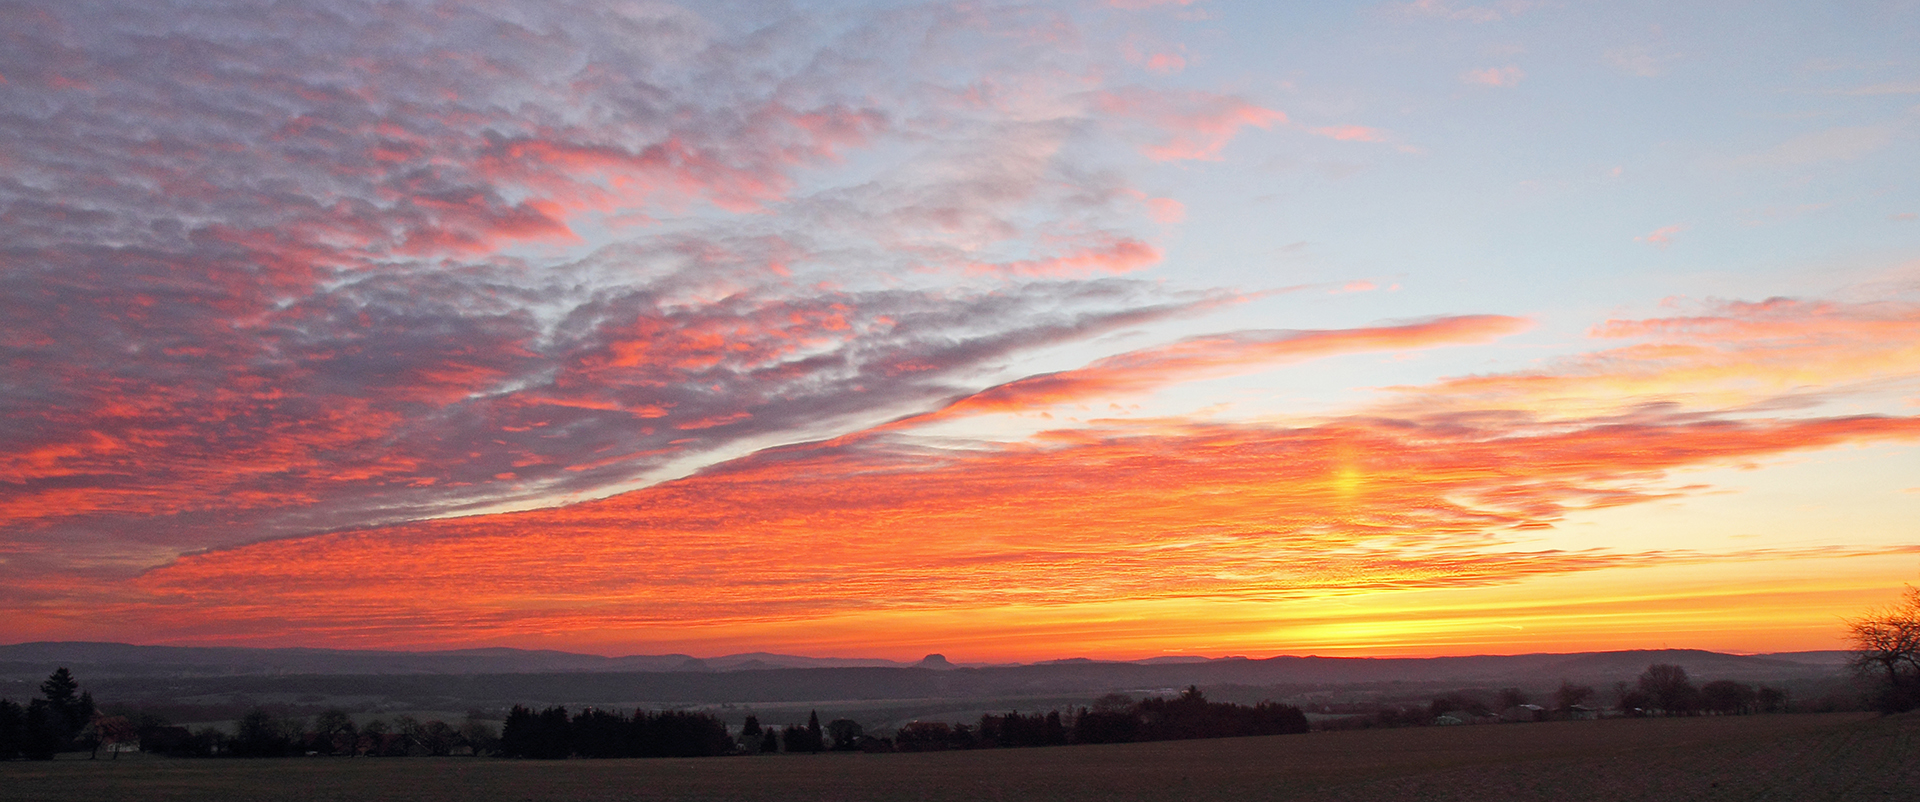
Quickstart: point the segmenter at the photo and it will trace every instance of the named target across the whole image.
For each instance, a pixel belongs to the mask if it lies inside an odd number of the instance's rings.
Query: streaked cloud
[[[1577,418],[1616,416],[1629,420],[1644,411],[1685,410],[1692,414],[1749,414],[1786,409],[1806,409],[1827,399],[1909,391],[1920,384],[1920,307],[1905,301],[1849,303],[1778,298],[1758,302],[1714,301],[1675,303],[1696,313],[1668,317],[1609,320],[1588,332],[1599,341],[1623,341],[1628,344],[1561,359],[1539,370],[1456,377],[1425,388],[1404,388],[1409,397],[1388,409],[1399,410],[1522,410],[1534,415]]]
[[[115,617],[183,639],[265,641],[296,634],[301,641],[364,646],[514,637],[530,631],[615,630],[645,641],[686,626],[767,627],[779,622],[834,621],[884,639],[886,615],[969,609],[989,619],[1034,605],[1094,605],[1178,599],[1296,600],[1430,588],[1462,589],[1629,567],[1781,560],[1813,555],[1767,547],[1731,551],[1540,548],[1534,536],[1578,512],[1637,506],[1709,491],[1670,474],[1849,444],[1920,440],[1920,418],[1880,415],[1778,416],[1755,404],[1718,410],[1647,389],[1608,384],[1648,380],[1648,364],[1671,386],[1760,353],[1778,352],[1776,364],[1823,370],[1880,347],[1897,349],[1854,364],[1856,375],[1914,378],[1909,350],[1920,337],[1909,308],[1780,300],[1712,305],[1693,315],[1603,322],[1592,333],[1601,340],[1652,338],[1666,342],[1599,352],[1548,371],[1455,379],[1412,390],[1417,402],[1302,423],[1106,422],[1005,443],[922,443],[898,423],[865,436],[769,449],[672,482],[581,505],[288,539],[184,557],[109,595]],[[1067,373],[1030,377],[954,402],[947,411],[1092,399],[1248,362],[1483,340],[1522,328],[1513,318],[1467,317],[1352,331],[1247,333],[1142,350]],[[1555,384],[1607,395],[1614,404],[1583,407],[1541,389]],[[1874,555],[1884,546],[1820,549],[1819,555]]]
[[[901,421],[895,426],[942,418],[999,411],[1016,411],[1145,391],[1176,381],[1251,369],[1260,366],[1358,351],[1401,350],[1484,342],[1525,329],[1530,322],[1518,318],[1484,315],[1442,318],[1404,325],[1328,331],[1247,331],[1198,337],[1167,345],[1113,356],[1079,369],[1024,378],[960,398],[939,411]]]
[[[865,439],[846,445],[775,450],[655,488],[580,506],[273,542],[183,559],[139,579],[138,595],[115,614],[135,618],[185,606],[200,613],[170,620],[168,636],[226,640],[274,621],[274,638],[296,631],[304,642],[369,645],[506,637],[527,631],[625,630],[634,638],[659,637],[660,627],[757,625],[895,612],[965,609],[990,619],[1016,608],[1200,597],[1273,601],[1424,588],[1459,588],[1636,565],[1781,558],[1781,553],[1721,554],[1527,548],[1528,535],[1578,510],[1644,504],[1688,491],[1662,480],[1667,471],[1855,442],[1920,437],[1915,419],[1866,417],[1736,422],[1684,418],[1526,425],[1438,415],[1427,419],[1351,419],[1304,427],[1170,425],[1054,432],[1026,443],[967,450],[912,450],[905,441]],[[265,606],[250,582],[277,588]],[[869,628],[872,639],[897,634]]]

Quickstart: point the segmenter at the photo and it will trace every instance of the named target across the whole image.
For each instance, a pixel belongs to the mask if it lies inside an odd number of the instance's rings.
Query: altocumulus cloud
[[[1232,300],[1230,295],[1099,275],[1150,266],[1161,256],[1146,234],[1153,212],[1118,170],[1069,157],[1070,143],[1118,137],[1120,154],[1185,142],[1216,151],[1240,124],[1178,113],[1144,127],[1072,76],[1111,56],[1080,46],[1068,14],[962,5],[808,15],[630,3],[217,2],[17,2],[0,9],[0,165],[0,415],[0,514],[8,523],[7,574],[125,569],[190,550],[276,536],[575,498],[699,465],[706,454],[853,430],[977,388],[977,375],[1022,349],[1067,342]],[[1140,108],[1253,108],[1246,100],[1208,93],[1115,86]],[[846,167],[855,179],[827,181],[827,167]]]

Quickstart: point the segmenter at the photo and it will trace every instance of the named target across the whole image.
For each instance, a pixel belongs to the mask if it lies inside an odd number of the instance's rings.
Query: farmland
[[[9,800],[422,800],[771,800],[1188,799],[1192,800],[1541,799],[1908,799],[1920,793],[1920,717],[1829,714],[1617,720],[1359,731],[1201,741],[913,754],[830,754],[698,759],[523,761],[466,758],[201,760],[130,757],[117,761],[65,760],[0,764],[0,784]]]

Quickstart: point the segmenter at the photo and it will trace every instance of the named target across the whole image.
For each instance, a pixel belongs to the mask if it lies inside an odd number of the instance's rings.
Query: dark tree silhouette
[[[26,710],[8,699],[0,699],[0,761],[12,760],[20,756],[25,736]]]
[[[35,698],[30,700],[25,712],[20,750],[23,756],[31,760],[51,760],[62,747],[65,736],[65,725],[64,716],[43,698]]]
[[[77,705],[79,685],[67,667],[59,667],[39,686],[42,696],[56,709],[64,713],[69,708]]]
[[[285,722],[279,717],[264,708],[253,708],[236,723],[236,730],[231,746],[232,754],[239,757],[275,757],[287,755],[293,748],[293,741],[289,736]]]
[[[824,732],[820,725],[817,712],[810,712],[808,724],[804,727],[793,725],[786,726],[781,733],[781,741],[784,751],[791,753],[813,753],[823,751],[826,747]]]
[[[1014,710],[1004,715],[982,715],[977,736],[983,745],[1010,747],[1031,747],[1067,744],[1067,732],[1059,712],[1055,710],[1045,714],[1036,713],[1025,717]]]
[[[327,710],[318,715],[314,722],[311,742],[314,749],[323,754],[349,754],[354,751],[359,739],[358,731],[350,715],[344,711],[336,708]]]
[[[1073,718],[1069,739],[1075,743],[1099,743],[1270,735],[1308,732],[1309,726],[1304,713],[1297,708],[1266,701],[1252,707],[1208,701],[1197,686],[1190,686],[1175,698],[1152,698],[1121,708],[1114,696],[1102,697],[1093,709],[1082,708]]]
[[[572,717],[570,727],[572,753],[589,758],[610,758],[623,756],[628,749],[629,722],[620,714],[589,708],[581,711]]]
[[[1763,685],[1756,690],[1756,703],[1760,712],[1767,713],[1783,713],[1789,711],[1787,691]]]
[[[501,752],[503,756],[542,759],[560,759],[568,757],[573,748],[570,721],[565,707],[550,707],[536,714],[524,706],[514,705],[504,723],[501,735]]]
[[[1142,723],[1139,716],[1130,711],[1115,711],[1083,708],[1075,718],[1072,730],[1072,740],[1077,743],[1091,744],[1131,742],[1138,739]]]
[[[1142,701],[1135,707],[1141,722],[1140,740],[1175,740],[1302,733],[1308,731],[1307,720],[1298,708],[1267,702],[1251,707],[1227,703],[1211,703],[1197,687],[1191,685],[1174,699],[1153,698]]]
[[[947,723],[938,722],[913,721],[901,727],[894,737],[897,750],[906,752],[942,751],[952,748],[954,741],[954,728]]]
[[[826,727],[826,731],[831,740],[830,748],[834,751],[851,751],[859,749],[864,735],[864,729],[858,722],[848,719],[837,719],[830,722]]]
[[[1697,693],[1683,667],[1672,664],[1652,664],[1640,676],[1637,683],[1638,689],[1650,699],[1655,707],[1669,715],[1689,712],[1694,709]]]
[[[91,694],[80,691],[78,682],[66,667],[59,667],[38,687],[55,717],[59,732],[60,748],[67,748],[93,718],[95,707]]]
[[[1710,682],[1701,687],[1699,694],[1700,705],[1706,710],[1722,714],[1741,714],[1753,712],[1757,701],[1757,693],[1752,687],[1736,681],[1723,679]]]
[[[204,728],[198,733],[191,733],[186,727],[174,726],[164,717],[149,712],[138,715],[135,722],[138,729],[140,751],[150,754],[162,754],[175,757],[210,757],[223,751],[226,745],[224,733],[212,728]]]
[[[1885,712],[1903,712],[1920,706],[1920,589],[1908,585],[1899,603],[1890,607],[1873,611],[1861,618],[1848,621],[1849,638],[1854,648],[1852,664],[1857,670],[1873,675],[1878,683],[1872,701],[1875,707]]]
[[[368,756],[405,755],[403,739],[399,735],[392,733],[388,724],[383,719],[373,719],[360,728],[360,736],[357,747],[359,752]]]
[[[1571,711],[1574,707],[1583,705],[1595,695],[1595,689],[1589,686],[1575,685],[1568,681],[1564,680],[1554,694],[1554,709],[1561,712]]]
[[[816,750],[811,749],[805,728],[798,725],[789,724],[780,730],[780,738],[781,750],[790,753],[811,752]]]

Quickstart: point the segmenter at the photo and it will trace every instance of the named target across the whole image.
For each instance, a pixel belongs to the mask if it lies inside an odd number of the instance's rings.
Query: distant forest
[[[64,666],[38,686],[42,694],[23,705],[0,698],[0,759],[51,759],[56,753],[79,751],[116,758],[125,750],[179,756],[274,757],[300,755],[408,756],[485,755],[534,759],[707,756],[774,753],[901,752],[1056,746],[1308,733],[1310,720],[1299,707],[1266,701],[1251,706],[1209,700],[1196,685],[1174,696],[1139,699],[1111,693],[1086,706],[1029,713],[986,714],[973,725],[915,720],[890,733],[870,733],[859,723],[846,717],[822,724],[816,711],[805,724],[765,725],[750,714],[738,732],[710,713],[672,710],[623,712],[514,705],[499,728],[478,710],[458,725],[403,716],[358,724],[348,712],[333,708],[310,718],[255,708],[236,721],[232,732],[210,726],[191,731],[150,713],[102,710]],[[1441,695],[1421,707],[1392,708],[1324,720],[1321,728],[1442,725],[1627,716],[1732,715],[1788,711],[1788,695],[1774,688],[1719,679],[1697,688],[1679,665],[1653,664],[1634,683],[1616,682],[1612,709],[1593,707],[1595,688],[1565,682],[1540,706],[1514,687],[1491,694],[1460,692]]]
[[[0,699],[0,759],[49,759],[63,751],[107,752],[110,759],[130,750],[175,756],[276,757],[298,755],[495,755],[524,758],[694,757],[760,753],[877,752],[1029,747],[1307,733],[1310,724],[1300,708],[1268,702],[1250,706],[1209,701],[1195,685],[1175,697],[1139,700],[1111,694],[1090,707],[1023,714],[1017,711],[981,716],[977,726],[939,722],[912,722],[890,735],[873,735],[852,719],[837,719],[823,726],[816,711],[805,725],[764,726],[752,715],[737,734],[710,713],[636,710],[632,715],[590,708],[571,713],[564,707],[512,707],[499,731],[477,715],[458,725],[399,716],[392,724],[377,719],[358,726],[346,711],[330,710],[310,719],[283,717],[261,707],[238,719],[233,733],[206,726],[193,732],[151,714],[109,715],[102,712],[65,667],[41,684],[42,695],[24,706]]]
[[[634,716],[589,709],[570,715],[562,706],[536,712],[517,705],[507,717],[500,739],[500,755],[529,758],[699,756],[747,753],[849,751],[879,752],[1028,747],[1289,734],[1309,732],[1308,720],[1299,708],[1267,702],[1252,706],[1211,702],[1194,686],[1175,698],[1120,702],[1105,700],[1099,707],[1023,715],[1016,711],[982,716],[977,727],[943,722],[912,722],[889,737],[868,734],[856,720],[836,719],[823,727],[815,711],[804,726],[764,727],[751,715],[736,738],[721,721],[702,713],[636,711]]]

